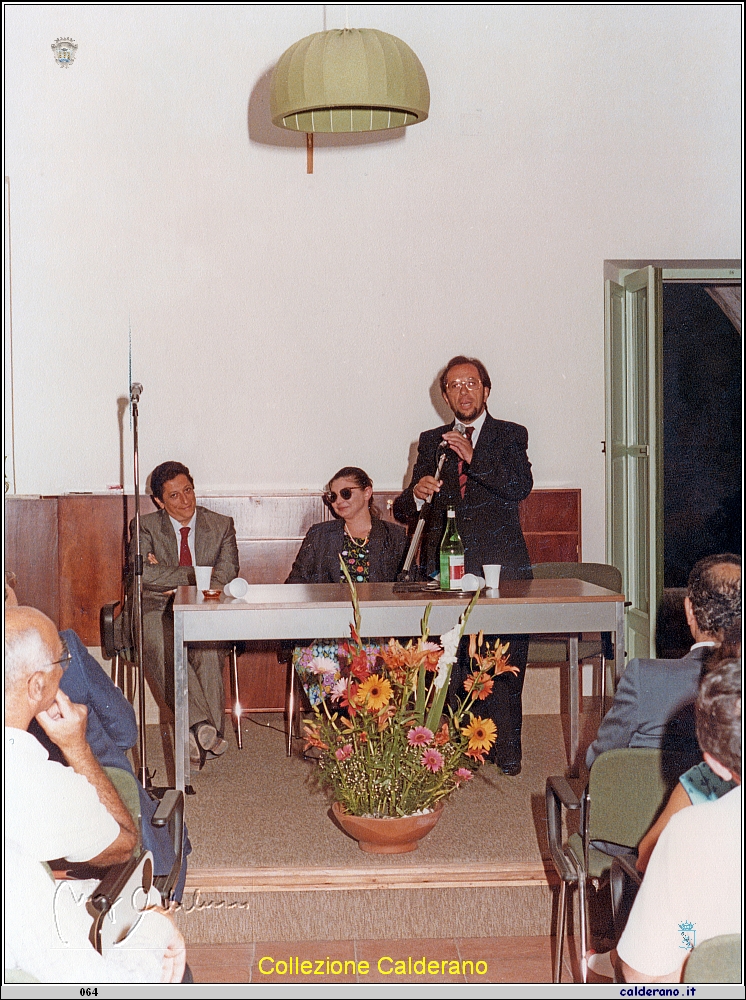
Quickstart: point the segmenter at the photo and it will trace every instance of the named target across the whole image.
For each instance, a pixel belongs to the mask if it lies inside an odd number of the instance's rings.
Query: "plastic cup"
[[[228,596],[235,598],[244,598],[248,592],[249,585],[245,579],[238,577],[226,584],[223,592]]]
[[[500,580],[501,566],[500,564],[491,564],[489,565],[484,565],[483,568],[485,581],[488,589],[498,589]]]
[[[201,591],[209,590],[210,588],[213,566],[194,566],[195,572],[197,589]]]

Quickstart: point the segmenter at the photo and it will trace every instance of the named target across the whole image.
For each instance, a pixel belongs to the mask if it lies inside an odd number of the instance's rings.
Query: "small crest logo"
[[[68,37],[63,38],[57,38],[51,46],[57,63],[60,67],[65,68],[72,64],[75,58],[78,46],[74,40]]]

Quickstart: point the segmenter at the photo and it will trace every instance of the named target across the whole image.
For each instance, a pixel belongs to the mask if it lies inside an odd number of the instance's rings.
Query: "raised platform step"
[[[187,892],[176,918],[188,942],[212,944],[258,941],[300,941],[364,939],[422,938],[431,936],[436,928],[439,935],[467,938],[550,935],[554,896],[548,884],[516,885],[507,880],[503,885],[442,887],[430,883],[428,892],[421,883],[413,887],[378,887],[301,891],[226,892],[219,889]]]
[[[185,888],[188,893],[212,893],[323,892],[335,890],[366,890],[470,888],[495,888],[558,885],[555,873],[532,863],[514,863],[507,865],[473,865],[461,864],[409,866],[405,868],[389,867],[380,871],[372,871],[368,868],[257,868],[241,869],[221,868],[190,871]]]

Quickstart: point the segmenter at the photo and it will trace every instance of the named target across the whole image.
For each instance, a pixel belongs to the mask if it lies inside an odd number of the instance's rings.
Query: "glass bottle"
[[[461,591],[461,580],[464,575],[464,546],[457,529],[454,509],[449,508],[447,512],[447,522],[440,548],[440,590],[446,590]]]

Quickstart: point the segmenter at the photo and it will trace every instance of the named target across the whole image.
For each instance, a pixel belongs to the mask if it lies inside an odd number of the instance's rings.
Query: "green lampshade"
[[[370,131],[412,125],[428,118],[430,95],[426,74],[416,54],[399,38],[375,29],[340,29],[313,34],[295,43],[282,55],[275,68],[271,84],[270,107],[272,121],[276,126],[308,133],[319,132],[338,133]]]

